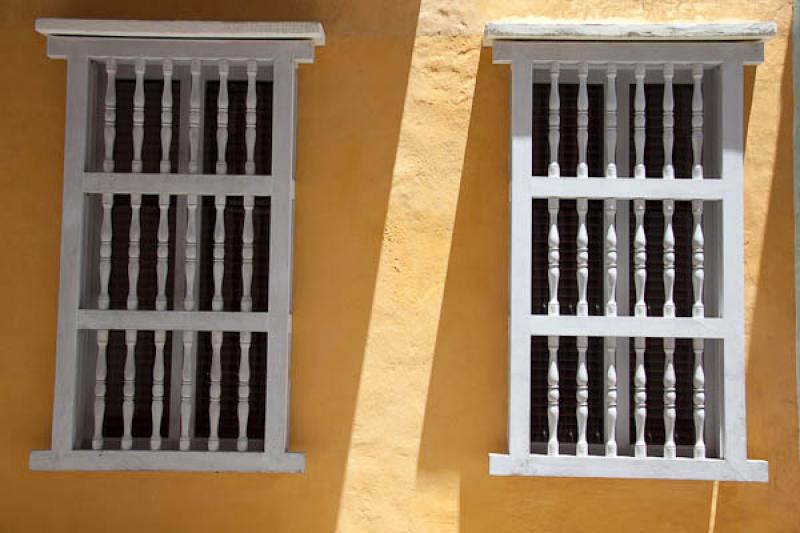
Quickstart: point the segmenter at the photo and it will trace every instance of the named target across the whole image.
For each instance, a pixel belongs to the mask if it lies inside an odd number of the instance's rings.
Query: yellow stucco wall
[[[0,531],[270,531],[415,531],[800,531],[800,475],[794,378],[791,157],[790,0],[494,0],[490,1],[402,0],[192,0],[2,0],[0,10],[0,296]],[[749,456],[770,460],[770,484],[488,477],[486,453],[506,449],[506,389],[508,67],[492,65],[490,51],[480,47],[484,22],[510,16],[662,21],[776,20],[780,34],[766,45],[766,62],[747,74],[746,248]],[[301,68],[299,91],[295,296],[290,449],[307,452],[307,473],[300,475],[133,473],[32,473],[27,469],[28,451],[49,446],[53,386],[66,64],[46,58],[44,39],[32,30],[38,16],[234,20],[318,20],[324,24],[329,44],[317,51],[316,63]]]

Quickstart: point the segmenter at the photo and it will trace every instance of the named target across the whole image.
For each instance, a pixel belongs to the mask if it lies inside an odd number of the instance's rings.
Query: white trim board
[[[646,23],[584,23],[530,22],[520,21],[495,21],[486,24],[483,42],[483,46],[491,46],[498,40],[578,40],[603,41],[765,41],[777,34],[777,25],[773,22],[705,23],[680,23],[668,24]]]
[[[129,20],[45,18],[38,18],[35,24],[36,31],[47,36],[84,36],[107,37],[205,39],[311,40],[316,46],[325,45],[325,32],[320,22],[249,22]]]

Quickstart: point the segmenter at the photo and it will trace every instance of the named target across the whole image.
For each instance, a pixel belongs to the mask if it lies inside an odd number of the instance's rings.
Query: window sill
[[[29,468],[35,471],[184,471],[207,472],[256,472],[303,473],[305,466],[305,458],[303,453],[285,453],[273,456],[258,452],[155,451],[109,451],[78,450],[65,452],[49,451],[34,451],[30,453]]]
[[[768,482],[768,463],[764,461],[746,461],[736,464],[731,461],[716,459],[692,459],[688,458],[666,459],[658,457],[647,458],[591,456],[590,457],[531,455],[516,458],[506,454],[490,454],[489,471],[490,475],[507,476],[595,477],[605,478],[699,480],[743,481]]]

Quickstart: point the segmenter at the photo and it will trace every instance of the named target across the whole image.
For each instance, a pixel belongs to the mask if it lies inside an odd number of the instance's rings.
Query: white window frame
[[[776,34],[775,23],[709,24],[539,24],[494,22],[486,26],[484,45],[493,47],[493,63],[510,65],[510,269],[508,453],[490,453],[489,472],[493,475],[735,480],[742,481],[767,481],[768,462],[747,459],[745,415],[743,181],[743,66],[763,62],[763,41]],[[724,279],[721,287],[705,289],[720,291],[720,318],[677,318],[626,316],[552,316],[531,314],[532,198],[648,199],[707,200],[722,203],[720,219],[726,229],[721,239]],[[675,458],[592,455],[581,456],[532,451],[530,418],[531,408],[531,336],[625,337],[625,348],[617,351],[618,375],[627,371],[627,337],[686,337],[723,340],[724,345],[723,368],[718,371],[725,383],[715,385],[715,401],[721,402],[716,427],[720,434],[709,438],[718,442],[717,458]],[[718,68],[718,99],[725,112],[711,111],[718,122],[719,139],[707,139],[709,150],[716,150],[720,179],[692,180],[582,180],[542,179],[533,177],[532,97],[534,80],[554,62],[565,64],[599,64],[672,63],[683,66],[700,63]],[[619,99],[617,158],[620,169],[627,165],[627,100]],[[628,425],[627,392],[620,389],[618,404],[623,424]],[[627,282],[617,284],[617,301],[627,300]],[[627,213],[620,220],[618,233],[628,229]],[[620,248],[620,269],[627,263]]]
[[[324,31],[318,22],[260,22],[246,23],[38,19],[35,30],[47,37],[49,58],[67,59],[66,128],[56,375],[51,450],[31,452],[30,467],[34,470],[143,470],[303,472],[305,464],[304,454],[288,451],[289,373],[291,326],[292,252],[294,205],[294,176],[297,64],[313,62],[313,47],[324,44]],[[81,413],[79,379],[82,372],[80,330],[131,329],[139,330],[268,332],[268,349],[264,446],[263,451],[137,450],[78,449],[76,439]],[[271,197],[269,289],[268,312],[189,311],[137,311],[99,310],[86,303],[83,256],[98,245],[86,246],[86,209],[90,209],[87,194],[169,193],[175,195],[259,195]],[[254,62],[271,67],[273,90],[271,174],[251,176],[239,175],[216,176],[190,175],[184,165],[172,174],[125,174],[90,171],[90,109],[97,96],[90,69],[92,62],[105,62],[109,56],[128,64],[140,58],[154,64],[168,58],[185,65],[194,58],[209,63],[225,60],[240,66]],[[189,100],[187,91],[182,92],[182,105]],[[173,382],[173,391],[181,384]],[[182,113],[182,123],[189,118]]]

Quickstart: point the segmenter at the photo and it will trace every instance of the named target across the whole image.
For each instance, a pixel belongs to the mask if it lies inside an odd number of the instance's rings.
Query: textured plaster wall
[[[792,207],[790,1],[558,0],[447,1],[443,0],[159,1],[113,2],[105,0],[6,0],[0,3],[0,225],[0,295],[0,531],[258,531],[343,532],[448,531],[800,531],[800,492],[795,399]],[[513,15],[577,20],[716,21],[732,18],[778,21],[780,35],[766,46],[766,63],[746,73],[746,271],[749,455],[770,460],[770,484],[522,478],[492,478],[487,475],[487,453],[506,449],[506,390],[508,68],[492,65],[490,52],[480,47],[484,22]],[[290,449],[307,452],[307,472],[302,475],[131,473],[33,473],[27,470],[28,452],[49,445],[54,366],[65,77],[65,64],[46,59],[44,39],[32,31],[38,16],[236,20],[319,20],[325,25],[329,44],[318,51],[315,65],[301,67],[299,89],[296,254]]]

